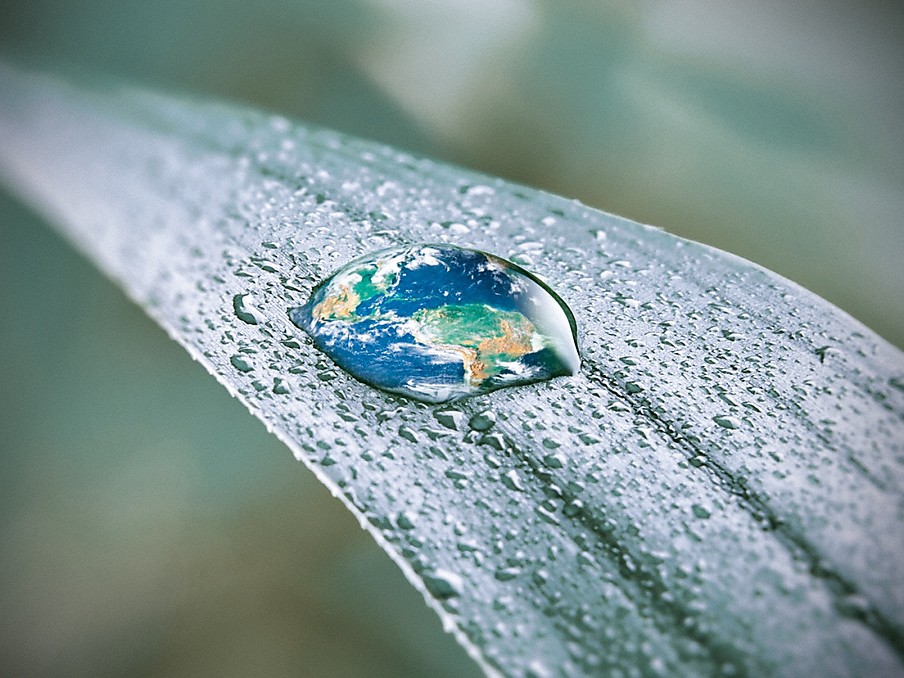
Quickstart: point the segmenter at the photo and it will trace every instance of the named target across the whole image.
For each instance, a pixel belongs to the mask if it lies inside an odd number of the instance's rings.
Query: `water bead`
[[[288,312],[292,321],[311,336],[316,346],[353,377],[378,388],[426,402],[437,403],[576,373],[580,365],[574,316],[562,300],[544,283],[514,263],[485,252],[444,244],[395,247],[368,254],[343,266],[316,287],[307,303]]]

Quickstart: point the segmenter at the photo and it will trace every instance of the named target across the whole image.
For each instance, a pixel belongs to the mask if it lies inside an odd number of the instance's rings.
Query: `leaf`
[[[0,168],[7,182],[52,221],[281,439],[362,521],[488,674],[667,674],[885,675],[904,671],[904,355],[841,311],[786,280],[733,256],[552,196],[377,145],[244,109],[121,88],[79,85],[5,68],[0,71]],[[433,241],[455,243],[513,258],[545,278],[576,312],[584,361],[579,375],[444,405],[426,405],[376,391],[335,368],[288,319],[287,309],[303,304],[315,283],[354,257],[391,245]]]

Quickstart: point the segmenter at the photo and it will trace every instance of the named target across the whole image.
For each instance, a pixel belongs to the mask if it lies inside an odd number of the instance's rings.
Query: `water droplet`
[[[415,443],[419,442],[416,434],[410,427],[402,425],[399,429],[399,436],[411,442]]]
[[[472,430],[482,432],[490,430],[495,424],[496,420],[496,416],[494,412],[490,410],[486,410],[472,416],[469,421],[469,426]]]
[[[819,358],[821,363],[825,363],[828,357],[829,357],[833,354],[837,354],[840,353],[839,349],[829,345],[826,345],[815,349],[815,352]]]
[[[252,371],[253,367],[245,358],[240,355],[236,354],[231,357],[230,360],[231,364],[238,370],[246,373]]]
[[[401,529],[406,530],[410,530],[414,528],[415,524],[412,514],[407,512],[403,512],[398,515],[397,522],[397,526]]]
[[[487,445],[501,452],[505,447],[504,437],[497,433],[490,433],[488,434],[483,434],[477,441],[478,444],[483,445]]]
[[[233,308],[236,316],[244,322],[255,325],[258,324],[258,319],[254,313],[254,309],[251,305],[250,295],[246,294],[238,294],[233,297]]]
[[[711,517],[711,511],[707,508],[699,504],[694,503],[691,507],[692,512],[694,516],[701,519],[705,519]]]
[[[505,486],[514,491],[524,492],[524,488],[516,470],[511,470],[502,475],[502,481]]]
[[[591,445],[596,444],[601,442],[601,439],[594,435],[586,432],[581,432],[578,437],[583,444],[587,445]]]
[[[458,410],[443,410],[434,412],[434,416],[439,423],[450,430],[459,430],[464,416],[462,412]]]
[[[499,581],[505,582],[506,581],[510,581],[518,577],[521,573],[521,569],[517,567],[506,567],[497,569],[494,574],[495,578]]]
[[[313,337],[315,345],[356,378],[379,388],[427,402],[441,402],[576,373],[580,365],[574,317],[562,300],[536,277],[511,262],[483,252],[446,245],[416,245],[383,250],[352,261],[316,287],[306,305],[289,310],[291,320]]]
[[[543,461],[546,466],[550,468],[562,468],[564,465],[563,458],[559,455],[554,454],[544,455]]]
[[[728,415],[719,415],[713,417],[713,421],[721,427],[732,430],[740,428],[741,424],[740,420],[735,417]]]
[[[643,391],[643,387],[638,384],[634,382],[629,381],[625,383],[625,390],[630,394],[634,394],[639,393]]]
[[[484,185],[474,185],[472,186],[463,186],[460,192],[465,193],[469,195],[476,196],[491,195],[495,194],[495,189],[490,186]]]
[[[462,579],[459,575],[441,568],[431,572],[426,572],[421,575],[424,583],[430,593],[435,597],[441,599],[445,599],[462,595],[464,584]]]
[[[554,674],[546,665],[539,660],[534,660],[529,665],[526,673],[525,674],[526,678],[551,678]]]

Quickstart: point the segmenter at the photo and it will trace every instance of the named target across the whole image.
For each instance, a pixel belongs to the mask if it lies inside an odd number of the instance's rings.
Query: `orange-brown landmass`
[[[329,296],[322,302],[314,307],[313,312],[313,316],[319,320],[330,319],[342,319],[352,317],[360,301],[359,295],[348,285],[341,285],[339,294]]]

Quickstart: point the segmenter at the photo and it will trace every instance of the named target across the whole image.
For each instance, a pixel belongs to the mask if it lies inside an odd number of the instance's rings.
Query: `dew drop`
[[[397,526],[401,529],[406,530],[410,530],[414,528],[415,524],[414,519],[411,513],[407,512],[402,512],[404,513],[400,513],[397,519]]]
[[[521,573],[521,569],[517,567],[506,567],[504,568],[500,568],[495,571],[494,575],[497,580],[503,582],[510,581],[518,577]]]
[[[238,294],[233,297],[233,308],[236,316],[244,322],[255,325],[258,324],[258,319],[254,313],[254,309],[250,302],[250,295],[246,294]]]
[[[741,422],[735,417],[728,415],[719,415],[713,417],[713,421],[721,427],[732,430],[741,428]]]
[[[521,482],[519,475],[516,470],[511,470],[502,475],[502,481],[505,486],[514,491],[522,492],[524,491],[524,487]]]
[[[711,517],[711,511],[707,508],[699,504],[694,503],[691,507],[692,512],[694,516],[701,519],[705,519]]]
[[[450,430],[459,430],[464,416],[462,412],[457,410],[442,410],[434,412],[434,416],[439,423]]]
[[[381,250],[348,263],[316,287],[306,305],[288,310],[292,321],[311,336],[315,345],[355,378],[378,388],[426,402],[437,403],[576,373],[580,365],[574,317],[565,304],[548,286],[516,264],[480,251],[448,245],[416,245]]]
[[[487,431],[495,425],[496,421],[496,416],[494,412],[490,410],[486,410],[472,416],[469,421],[469,426],[473,431],[483,432]]]
[[[422,578],[425,585],[432,595],[438,598],[443,599],[460,596],[464,588],[464,583],[462,579],[458,574],[442,569],[438,569],[433,571],[428,571],[422,574]]]
[[[560,455],[553,454],[549,454],[544,456],[543,461],[547,467],[556,469],[561,468],[565,465],[562,458]]]
[[[252,365],[243,357],[239,355],[233,355],[230,359],[231,364],[238,370],[245,373],[252,371]]]

